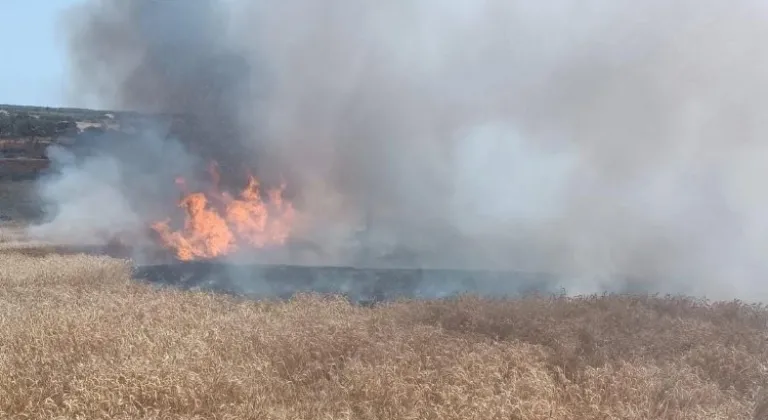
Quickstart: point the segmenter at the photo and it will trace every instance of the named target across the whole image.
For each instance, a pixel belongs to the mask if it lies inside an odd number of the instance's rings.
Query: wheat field
[[[203,293],[158,289],[130,280],[128,263],[106,257],[19,252],[10,246],[0,249],[0,418],[161,419],[723,419],[768,419],[768,398],[762,390],[768,381],[768,310],[736,302],[713,303],[673,297],[602,296],[485,300],[469,297],[440,302],[400,302],[369,308],[354,306],[340,299],[304,295],[288,302],[257,302]]]
[[[768,308],[736,302],[708,302],[689,298],[641,296],[535,297],[513,300],[486,300],[469,297],[448,301],[399,302],[369,308],[352,305],[339,298],[300,296],[288,302],[258,302],[211,294],[156,288],[131,280],[128,261],[84,254],[64,255],[55,248],[26,242],[16,226],[0,224],[0,418],[39,419],[376,419],[768,419]],[[13,185],[14,193],[0,194],[0,203],[15,216],[37,205],[17,198],[24,185]]]

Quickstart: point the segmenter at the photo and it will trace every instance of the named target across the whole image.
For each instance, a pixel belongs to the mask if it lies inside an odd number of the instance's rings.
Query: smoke
[[[135,149],[91,158],[90,163],[66,166],[61,177],[44,184],[44,195],[63,208],[48,226],[78,226],[85,220],[106,227],[144,223],[151,212],[146,210],[177,171],[191,169],[212,158],[239,176],[241,167],[250,167],[269,184],[286,178],[303,218],[299,235],[318,244],[326,258],[342,258],[358,229],[364,228],[367,255],[397,258],[417,264],[523,268],[564,273],[566,289],[585,292],[616,287],[626,275],[659,280],[648,287],[665,292],[686,292],[719,297],[768,298],[768,287],[761,280],[768,272],[768,201],[761,180],[767,177],[768,50],[760,44],[768,33],[763,2],[567,0],[541,2],[494,0],[354,1],[350,0],[216,1],[88,0],[65,17],[77,102],[96,100],[101,107],[193,115],[196,127],[183,144],[150,135]],[[116,174],[141,174],[142,181],[129,180]],[[89,191],[85,196],[60,186]]]

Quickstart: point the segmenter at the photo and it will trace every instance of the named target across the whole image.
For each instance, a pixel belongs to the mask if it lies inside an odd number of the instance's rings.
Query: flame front
[[[284,244],[289,236],[294,218],[295,211],[291,203],[283,199],[284,186],[267,192],[266,202],[262,197],[260,185],[256,178],[249,174],[247,186],[235,197],[228,193],[220,191],[218,187],[219,176],[213,165],[210,172],[215,185],[210,192],[187,192],[184,179],[176,179],[184,194],[178,205],[184,210],[183,226],[177,230],[172,229],[170,219],[154,223],[151,227],[157,234],[160,242],[166,248],[174,252],[177,258],[184,261],[213,258],[229,254],[241,249],[255,249]]]

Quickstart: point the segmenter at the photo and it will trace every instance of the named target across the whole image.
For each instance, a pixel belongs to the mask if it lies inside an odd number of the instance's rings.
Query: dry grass
[[[54,140],[48,137],[25,137],[23,138],[0,138],[0,156],[26,158],[44,158],[46,148],[53,144]]]
[[[260,303],[204,294],[154,289],[130,281],[125,263],[104,257],[47,255],[43,257],[5,253],[0,257],[0,418],[95,418],[398,419],[750,419],[768,415],[768,397],[759,395],[768,378],[768,310],[739,303],[708,303],[679,298],[601,297],[491,301],[466,298],[448,302],[407,302],[372,308],[353,307],[344,301],[307,296],[285,303]]]
[[[43,158],[0,158],[0,175],[5,176],[21,176],[34,174],[46,169],[50,166],[50,160]]]

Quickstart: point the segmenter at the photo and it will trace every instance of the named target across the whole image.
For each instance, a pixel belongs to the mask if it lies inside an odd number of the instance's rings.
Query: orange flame
[[[235,197],[218,189],[219,175],[215,165],[209,167],[214,186],[210,192],[189,192],[183,177],[176,180],[184,195],[178,206],[184,209],[184,218],[183,227],[178,230],[172,230],[169,219],[152,224],[151,228],[157,233],[161,245],[174,252],[177,258],[184,261],[213,258],[229,254],[242,248],[260,248],[284,244],[289,237],[295,213],[292,204],[283,199],[284,186],[267,192],[267,200],[263,201],[259,181],[253,176],[249,174],[247,186]]]

